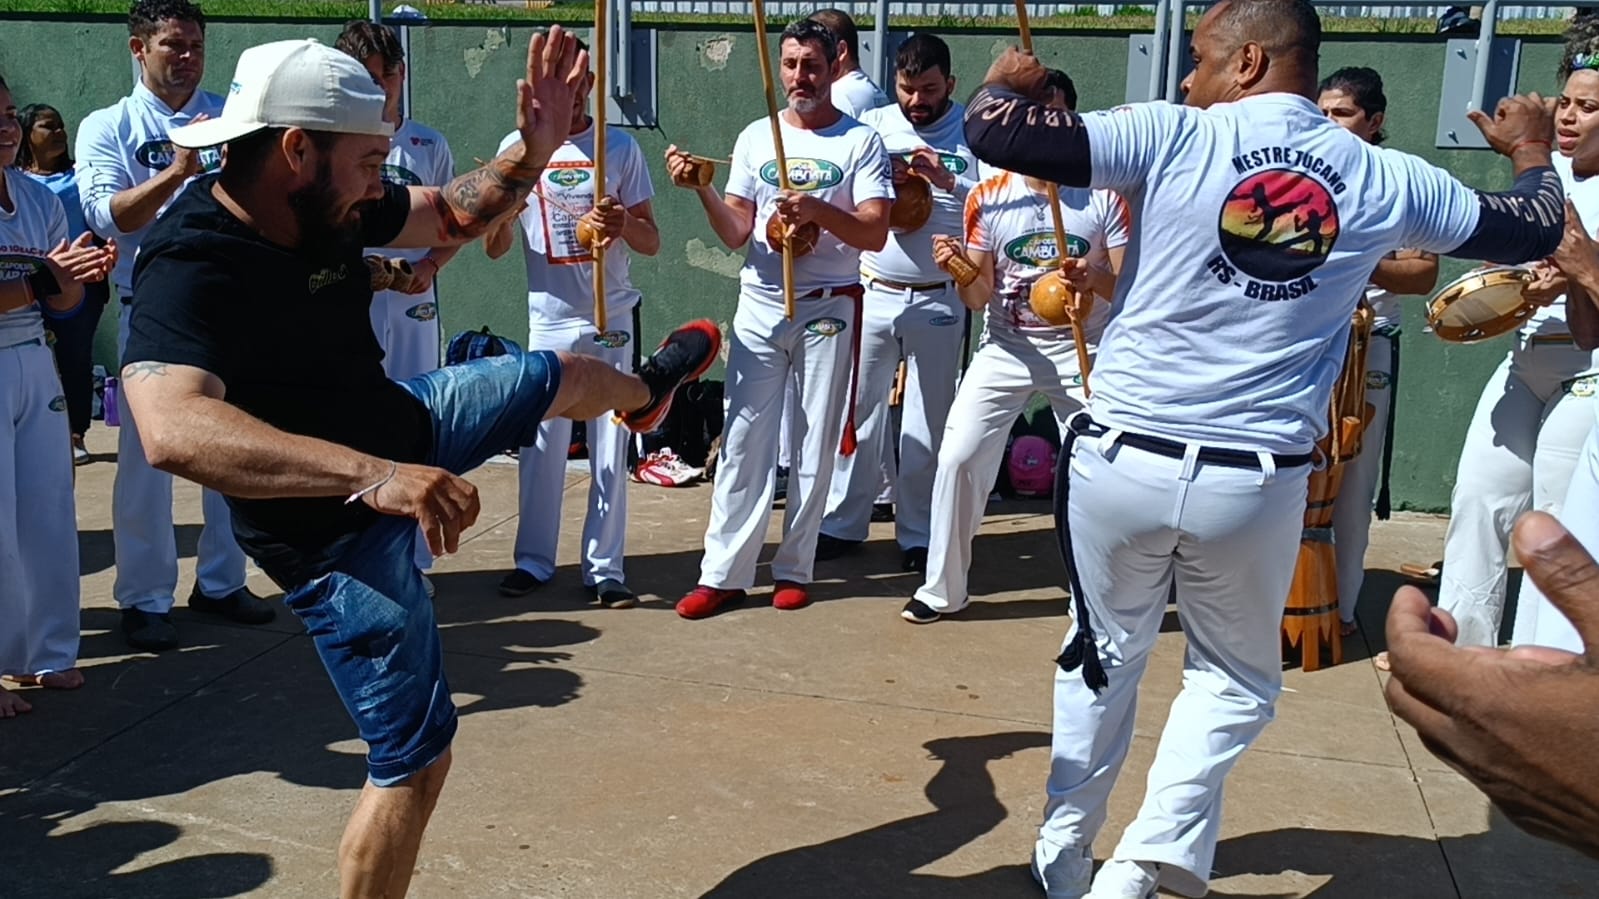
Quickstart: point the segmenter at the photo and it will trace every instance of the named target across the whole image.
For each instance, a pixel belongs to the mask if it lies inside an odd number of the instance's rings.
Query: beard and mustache
[[[355,204],[342,213],[336,211],[337,198],[333,183],[331,167],[325,160],[318,164],[315,176],[310,183],[287,193],[287,202],[294,215],[299,232],[301,246],[318,254],[338,255],[353,250],[360,252],[363,212],[375,205],[375,201],[366,201]]]
[[[922,104],[902,106],[902,111],[908,121],[915,125],[927,125],[939,120],[951,107],[951,101],[947,96],[936,109],[932,105]]]

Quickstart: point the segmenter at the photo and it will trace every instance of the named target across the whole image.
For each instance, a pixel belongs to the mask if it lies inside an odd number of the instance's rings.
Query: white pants
[[[587,511],[582,534],[581,569],[584,583],[591,586],[606,578],[625,582],[624,552],[627,518],[627,451],[631,432],[605,414],[585,423],[591,472]],[[552,418],[539,425],[537,443],[519,451],[519,519],[514,548],[516,566],[545,581],[554,573],[572,425],[568,418]],[[632,369],[632,319],[629,309],[614,314],[610,334],[624,334],[628,339],[613,347],[595,342],[595,324],[580,320],[530,322],[529,351],[554,350],[595,357],[626,373]]]
[[[1096,696],[1084,683],[1082,670],[1056,670],[1052,760],[1037,854],[1046,866],[1062,854],[1089,848],[1106,819],[1106,803],[1133,738],[1138,685],[1155,642],[1174,582],[1180,622],[1187,639],[1182,689],[1174,701],[1149,773],[1145,801],[1113,853],[1114,858],[1161,863],[1163,886],[1186,895],[1203,896],[1211,869],[1220,822],[1224,779],[1238,758],[1272,719],[1281,684],[1280,624],[1296,561],[1307,494],[1308,464],[1284,471],[1233,468],[1169,458],[1119,444],[1106,437],[1077,440],[1070,469],[1068,522],[1075,563],[1109,685]],[[1074,621],[1066,642],[1074,640],[1079,622]]]
[[[370,314],[375,337],[384,351],[383,367],[390,380],[404,380],[439,369],[441,339],[435,286],[431,286],[422,294],[407,294],[391,290],[374,293]],[[425,535],[419,525],[415,548],[415,560],[419,568],[425,571],[431,568],[433,560]]]
[[[788,410],[794,445],[785,504],[783,535],[772,564],[772,579],[808,584],[811,579],[819,527],[841,435],[853,354],[856,302],[850,295],[797,300],[794,321],[785,320],[781,303],[741,293],[732,328],[726,378],[728,404],[699,584],[724,589],[752,588],[773,501],[776,453],[785,388],[794,385],[797,403]]]
[[[1509,353],[1485,386],[1465,438],[1451,502],[1451,515],[1445,538],[1443,572],[1440,581],[1439,607],[1451,613],[1459,625],[1458,645],[1497,646],[1506,592],[1508,541],[1515,519],[1530,508],[1553,510],[1563,497],[1583,443],[1595,420],[1590,399],[1565,390],[1563,384],[1590,367],[1590,354],[1571,345],[1520,345]]]
[[[75,668],[79,649],[79,560],[70,437],[65,401],[51,350],[41,342],[0,349],[0,675],[39,674]]]
[[[1345,466],[1333,511],[1333,527],[1339,612],[1341,620],[1346,623],[1354,621],[1357,604],[1364,578],[1364,564],[1373,513],[1373,504],[1378,487],[1390,407],[1393,400],[1392,366],[1393,342],[1399,338],[1373,336],[1368,345],[1366,365],[1366,400],[1375,410],[1369,425],[1362,434],[1361,453]]]
[[[968,604],[968,572],[973,559],[972,546],[1001,466],[1008,433],[1035,391],[1046,395],[1064,434],[1065,422],[1083,407],[1084,401],[1074,343],[1071,339],[1035,342],[1009,338],[1002,343],[985,341],[975,354],[955,396],[939,450],[932,494],[931,528],[925,581],[914,597],[940,613],[957,612]]]
[[[120,422],[118,441],[118,463],[113,486],[113,533],[116,567],[113,595],[119,606],[165,615],[173,606],[178,577],[177,551],[172,508],[172,475],[149,466],[124,390],[117,391]],[[203,525],[197,545],[197,583],[203,595],[221,597],[245,586],[245,556],[233,536],[230,509],[221,494],[202,487]],[[122,304],[119,325],[119,358],[125,352],[131,304]]]
[[[884,490],[884,466],[893,460],[891,391],[901,357],[906,361],[906,381],[901,408],[897,476],[893,483],[896,539],[901,549],[928,548],[930,504],[940,443],[955,391],[965,311],[953,286],[929,292],[889,288],[868,280],[864,300],[856,410],[859,450],[851,457],[838,457],[820,532],[842,540],[863,541],[868,537],[873,504]]]
[[[1559,511],[1554,513],[1571,534],[1592,554],[1599,555],[1599,424],[1590,429]],[[1530,578],[1524,578],[1518,597],[1518,606],[1512,641],[1514,645],[1537,645],[1581,653],[1585,651],[1584,643],[1568,618],[1552,604]]]

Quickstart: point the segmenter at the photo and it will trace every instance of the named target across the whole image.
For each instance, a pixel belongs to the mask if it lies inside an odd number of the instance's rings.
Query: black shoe
[[[927,564],[928,549],[924,547],[913,547],[904,550],[902,556],[902,570],[909,572],[925,573]]]
[[[271,622],[276,616],[275,608],[264,600],[256,596],[244,586],[221,597],[213,597],[203,594],[197,583],[188,598],[188,608],[197,612],[221,616],[235,622],[252,625],[259,625]]]
[[[895,521],[894,507],[892,503],[875,503],[871,512],[870,521],[880,523],[887,523]]]
[[[606,578],[588,588],[596,600],[606,607],[617,609],[633,607],[637,602],[637,597],[624,583],[615,579]]]
[[[516,597],[524,596],[542,586],[546,582],[539,579],[529,572],[518,568],[508,573],[499,584],[498,590],[501,595]]]
[[[823,561],[835,559],[854,551],[862,545],[863,541],[845,540],[833,537],[824,533],[819,535],[814,558],[818,561]]]
[[[168,615],[148,612],[136,608],[122,609],[121,627],[128,645],[137,650],[157,652],[176,648],[178,644],[178,634]]]
[[[912,599],[902,608],[901,617],[909,622],[921,624],[931,623],[941,618],[940,613],[934,610],[919,600]]]
[[[618,421],[636,433],[650,433],[660,428],[664,422],[679,386],[698,377],[708,370],[718,356],[721,344],[721,333],[717,324],[707,318],[685,324],[669,334],[655,352],[641,364],[637,375],[650,388],[651,398],[644,406],[618,415]]]

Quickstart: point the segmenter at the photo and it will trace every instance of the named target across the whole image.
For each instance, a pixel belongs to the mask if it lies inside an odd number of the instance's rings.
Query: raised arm
[[[546,33],[534,34],[529,43],[525,79],[517,82],[516,123],[522,139],[512,144],[487,164],[457,177],[443,188],[410,188],[411,208],[405,226],[390,247],[443,247],[462,244],[488,233],[497,218],[519,207],[534,188],[549,158],[566,142],[574,93],[588,72],[588,51],[578,49],[575,37],[556,24]]]
[[[331,442],[281,431],[223,401],[224,383],[215,374],[196,367],[141,360],[125,366],[120,373],[123,392],[139,428],[145,455],[153,467],[185,478],[229,496],[250,499],[340,496],[352,497],[366,489],[360,499],[379,512],[417,518],[435,552],[453,552],[458,546],[458,534],[476,520],[479,500],[472,485],[440,469],[385,460]]]
[[[1089,187],[1092,169],[1088,136],[1080,116],[1067,110],[1051,107],[1041,100],[1047,71],[1033,55],[1010,47],[991,66],[982,85],[969,101],[964,118],[967,143],[980,160],[998,168],[1068,186]]]
[[[1537,93],[1501,99],[1492,117],[1474,109],[1469,115],[1493,149],[1513,162],[1515,181],[1509,190],[1495,192],[1440,188],[1423,177],[1406,184],[1423,208],[1427,219],[1422,229],[1427,241],[1405,244],[1423,249],[1436,249],[1450,257],[1506,264],[1522,264],[1550,256],[1561,241],[1565,215],[1564,187],[1551,163],[1550,147],[1553,136],[1553,120],[1549,107]],[[1472,225],[1463,242],[1459,242],[1462,221]],[[1476,195],[1472,198],[1460,202],[1466,190]]]

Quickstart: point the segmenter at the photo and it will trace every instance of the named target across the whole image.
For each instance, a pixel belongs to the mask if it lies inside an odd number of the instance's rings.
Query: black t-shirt
[[[410,205],[405,187],[388,185],[384,197],[362,214],[361,232],[350,245],[288,249],[270,242],[236,218],[213,196],[214,174],[192,182],[153,225],[141,245],[134,271],[134,297],[123,364],[151,361],[197,367],[218,376],[225,385],[225,401],[282,431],[323,439],[398,462],[424,462],[432,447],[431,416],[421,403],[385,375],[369,315],[373,295],[361,248],[386,245],[402,231]],[[322,574],[353,536],[374,522],[378,515],[362,502],[346,505],[343,498],[244,499],[229,497],[234,532],[242,548],[285,590]]]

